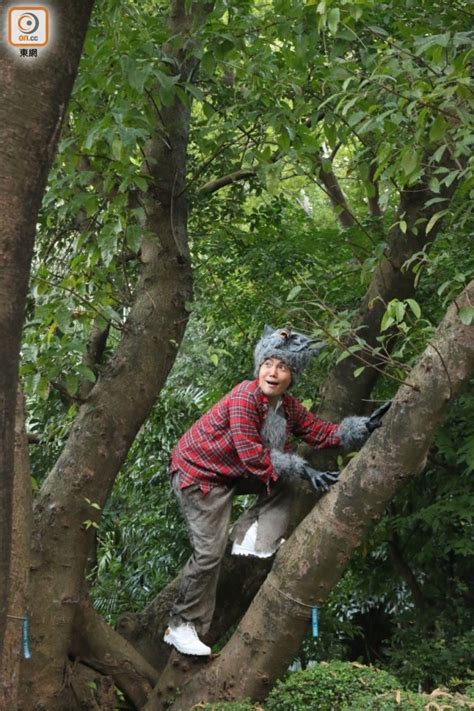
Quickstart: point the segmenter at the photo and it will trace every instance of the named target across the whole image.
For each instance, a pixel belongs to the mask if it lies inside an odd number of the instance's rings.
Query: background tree
[[[3,42],[0,52],[0,156],[1,160],[0,197],[0,245],[1,263],[0,286],[0,328],[2,335],[0,349],[1,372],[0,381],[0,535],[2,542],[0,553],[0,645],[2,702],[10,703],[15,694],[3,672],[8,670],[10,640],[6,629],[13,622],[18,628],[18,621],[9,615],[11,552],[16,543],[12,535],[15,486],[15,422],[17,383],[21,335],[37,217],[73,83],[93,2],[89,0],[78,7],[72,2],[50,3],[58,24],[68,38],[60,43],[56,40],[40,60],[33,64],[14,62]],[[2,27],[7,27],[6,8],[2,8]],[[7,660],[7,669],[3,670],[3,660]]]

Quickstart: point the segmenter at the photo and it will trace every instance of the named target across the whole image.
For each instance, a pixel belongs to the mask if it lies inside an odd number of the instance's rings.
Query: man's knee
[[[203,571],[210,572],[219,566],[223,557],[225,549],[215,548],[217,549],[199,549],[194,551],[194,557],[196,565]]]

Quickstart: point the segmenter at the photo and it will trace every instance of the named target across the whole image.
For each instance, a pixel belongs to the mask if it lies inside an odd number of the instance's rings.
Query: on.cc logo
[[[8,18],[8,41],[10,45],[24,47],[35,47],[44,46],[48,43],[49,37],[49,20],[47,8],[36,6],[14,6],[9,9]]]

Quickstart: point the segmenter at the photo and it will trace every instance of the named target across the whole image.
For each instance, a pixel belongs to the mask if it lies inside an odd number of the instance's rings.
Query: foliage
[[[472,629],[467,629],[462,633],[455,635],[455,627],[446,624],[446,619],[441,619],[441,632],[431,633],[427,639],[422,636],[426,630],[426,625],[421,624],[416,630],[412,627],[404,630],[397,631],[391,641],[388,651],[388,667],[409,687],[416,688],[420,685],[426,689],[432,688],[434,684],[445,683],[448,687],[458,678],[466,675],[469,670],[474,671],[474,633]]]
[[[453,711],[457,709],[473,710],[474,704],[467,694],[451,693],[445,689],[435,689],[431,694],[416,693],[402,690],[390,691],[375,696],[363,693],[355,696],[348,704],[343,707],[343,711],[358,711],[363,708],[369,711],[437,711],[441,709],[445,711]]]
[[[309,708],[316,708],[320,711],[338,711],[356,695],[362,692],[373,695],[399,688],[400,684],[396,678],[387,672],[371,667],[367,667],[359,664],[336,661],[329,663],[321,663],[303,671],[290,673],[284,681],[279,681],[266,700],[265,707],[268,711],[305,711]]]
[[[365,693],[356,695],[351,701],[342,707],[341,711],[359,711],[362,709],[369,711],[425,711],[428,701],[428,696],[411,692],[403,691],[397,689],[381,694],[374,695]]]
[[[252,703],[250,700],[243,699],[238,701],[224,701],[199,705],[199,708],[203,711],[264,711],[261,705]]]

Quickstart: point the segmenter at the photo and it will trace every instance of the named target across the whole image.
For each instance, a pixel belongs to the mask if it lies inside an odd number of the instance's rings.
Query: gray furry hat
[[[278,329],[265,325],[263,333],[255,348],[254,353],[255,377],[258,377],[260,366],[266,359],[275,357],[285,362],[290,368],[292,375],[292,384],[294,384],[303,370],[307,367],[314,355],[325,347],[325,342],[317,342],[305,335],[292,330],[287,327]]]

